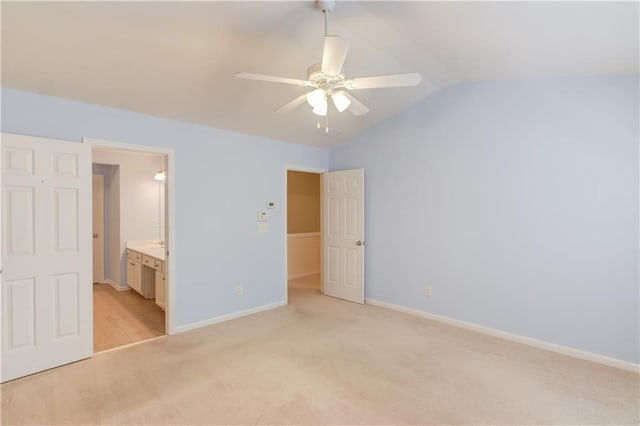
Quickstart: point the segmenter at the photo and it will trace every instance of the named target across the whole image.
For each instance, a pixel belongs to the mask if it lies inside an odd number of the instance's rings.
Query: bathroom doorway
[[[99,189],[93,193],[94,221],[94,262],[93,309],[94,352],[99,352],[162,336],[167,333],[167,300],[166,223],[166,190],[167,154],[114,148],[94,145],[92,151],[94,188]],[[95,224],[102,218],[103,225]]]

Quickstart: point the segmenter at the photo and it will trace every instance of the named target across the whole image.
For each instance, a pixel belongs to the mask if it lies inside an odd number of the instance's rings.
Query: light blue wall
[[[639,89],[637,77],[568,79],[470,84],[445,90],[330,152],[332,170],[364,167],[366,183],[366,297],[396,304],[550,342],[639,363],[638,191]],[[433,296],[425,299],[422,288],[432,286]]]
[[[639,362],[638,217],[638,78],[553,79],[549,80],[471,84],[446,90],[331,151],[331,169],[366,168],[366,297],[376,299],[633,362]],[[107,108],[6,89],[2,91],[2,131],[76,141],[86,137],[175,149],[176,299],[176,326],[284,300],[284,164],[323,168],[330,162],[326,151]],[[277,201],[279,208],[270,212],[270,233],[255,233],[255,213],[268,201]],[[245,296],[234,296],[237,283],[245,286]],[[422,296],[425,284],[434,289],[430,299]]]
[[[175,322],[178,326],[285,300],[285,225],[284,220],[285,164],[327,169],[329,151],[306,146],[292,144],[103,107],[12,90],[4,89],[2,93],[2,131],[78,142],[84,137],[136,144],[170,148],[175,151],[175,250]],[[269,233],[256,233],[256,211],[265,209],[266,201],[275,201],[278,207],[269,211]],[[244,296],[235,295],[235,285],[244,285]]]

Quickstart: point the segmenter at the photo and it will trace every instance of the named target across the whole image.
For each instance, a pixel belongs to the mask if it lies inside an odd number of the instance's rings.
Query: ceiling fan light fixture
[[[417,86],[422,80],[421,74],[417,72],[368,76],[355,78],[347,78],[343,73],[344,64],[350,49],[349,41],[337,35],[329,35],[328,26],[328,15],[334,8],[336,0],[315,0],[317,8],[323,12],[325,27],[321,62],[311,65],[307,70],[307,76],[306,80],[294,78],[245,72],[235,73],[237,78],[286,84],[303,87],[308,90],[274,111],[277,113],[290,111],[307,102],[315,115],[328,118],[328,105],[330,97],[338,112],[348,111],[355,116],[362,116],[371,110],[351,94],[352,90],[372,89],[398,87],[408,87]],[[329,125],[325,125],[325,134]],[[320,126],[318,122],[318,131]]]
[[[351,100],[347,97],[343,91],[338,91],[332,94],[332,100],[336,108],[339,112],[342,112],[346,110],[350,105],[351,104]]]
[[[313,107],[313,113],[320,116],[325,116],[327,115],[328,103],[326,97],[325,97]]]
[[[326,104],[326,95],[323,89],[319,88],[312,91],[307,94],[307,100],[308,104],[314,108],[315,108],[323,102]]]

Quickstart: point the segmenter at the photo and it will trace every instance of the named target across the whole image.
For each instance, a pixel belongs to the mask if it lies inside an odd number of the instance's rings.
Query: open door
[[[359,169],[324,173],[323,178],[323,205],[323,236],[322,240],[323,256],[323,292],[327,295],[359,303],[364,303],[364,169]]]
[[[92,175],[92,206],[93,248],[93,257],[92,261],[93,269],[93,283],[103,283],[105,278],[104,269],[104,175]]]
[[[91,251],[91,153],[89,145],[2,133],[2,281],[2,382],[89,357],[93,354]]]

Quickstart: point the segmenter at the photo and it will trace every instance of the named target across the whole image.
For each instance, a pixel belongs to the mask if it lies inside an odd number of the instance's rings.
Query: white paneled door
[[[324,173],[323,191],[323,291],[327,295],[359,303],[364,303],[364,169],[358,169]]]
[[[91,153],[89,145],[2,133],[2,177],[2,350],[1,373],[2,382],[89,357],[93,354],[91,261],[92,257],[91,218]]]

